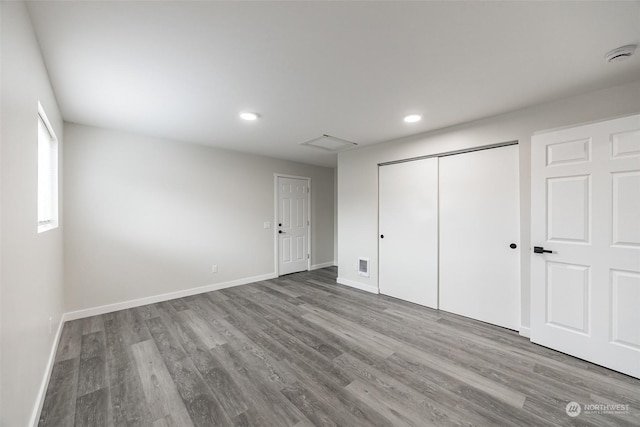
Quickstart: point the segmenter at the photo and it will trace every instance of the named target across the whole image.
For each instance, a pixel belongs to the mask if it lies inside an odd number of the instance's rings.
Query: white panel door
[[[532,300],[531,341],[640,378],[640,115],[629,117],[536,135],[532,140],[532,242],[535,247],[531,257],[531,296]]]
[[[520,326],[519,219],[519,198],[518,145],[508,146],[443,157],[440,160],[440,309],[504,327],[517,330]]]
[[[438,297],[438,218],[437,214],[438,190],[438,162],[437,157],[421,160],[383,166],[379,167],[379,287],[380,293],[437,309]]]
[[[278,235],[279,269],[278,274],[283,275],[308,270],[309,262],[308,229],[309,231],[308,201],[309,181],[305,179],[278,177],[278,220],[277,229]]]

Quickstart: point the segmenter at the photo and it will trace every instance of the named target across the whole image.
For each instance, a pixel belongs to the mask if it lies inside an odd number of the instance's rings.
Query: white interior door
[[[308,210],[309,188],[309,179],[304,179],[281,177],[277,177],[278,191],[278,222],[277,226],[278,240],[278,250],[279,276],[309,269],[309,214]]]
[[[532,244],[547,252],[532,253],[531,294],[532,299],[531,340],[535,342],[636,377],[640,377],[640,115],[537,135],[532,138]]]
[[[382,166],[379,169],[379,286],[380,293],[437,309],[438,295],[438,169],[437,157],[409,162]]]
[[[520,326],[519,225],[519,198],[518,145],[502,147],[465,153],[440,158],[440,301],[440,309],[504,327],[517,330]]]

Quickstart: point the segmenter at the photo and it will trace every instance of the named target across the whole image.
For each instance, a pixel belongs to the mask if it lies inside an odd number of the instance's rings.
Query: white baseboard
[[[256,276],[194,288],[178,291],[147,297],[80,310],[69,312],[63,314],[63,320],[68,321],[112,312],[165,301],[199,294],[203,293],[237,286],[275,278],[278,276],[274,273],[270,273],[264,275]]]
[[[519,335],[529,338],[531,337],[530,332],[530,328],[521,326],[519,330]]]
[[[337,283],[354,288],[379,295],[379,291],[377,287],[369,284],[366,284],[338,277],[337,279]]]
[[[334,262],[325,262],[327,263],[323,263],[312,265],[311,265],[310,269],[311,271],[328,267],[331,267],[335,265]]]
[[[64,323],[64,314],[60,320],[53,342],[49,357],[47,363],[45,372],[37,397],[29,425],[34,427],[38,426],[40,417],[44,402],[46,392],[53,368],[56,352]]]

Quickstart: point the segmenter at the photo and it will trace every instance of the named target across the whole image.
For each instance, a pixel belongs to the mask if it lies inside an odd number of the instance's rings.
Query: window
[[[53,229],[58,226],[58,141],[40,103],[38,103],[38,179],[37,183],[38,201],[38,223],[37,227],[38,233]]]

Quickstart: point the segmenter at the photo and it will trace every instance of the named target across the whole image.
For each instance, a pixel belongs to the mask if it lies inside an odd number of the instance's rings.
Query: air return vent
[[[370,277],[369,270],[369,259],[367,258],[359,258],[358,263],[358,272],[360,276],[369,277]]]

